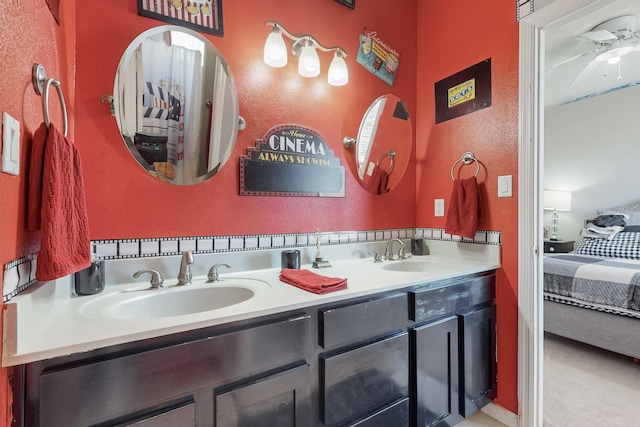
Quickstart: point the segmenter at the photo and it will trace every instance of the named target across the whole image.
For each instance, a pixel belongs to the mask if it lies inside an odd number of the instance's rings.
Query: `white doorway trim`
[[[519,26],[519,140],[518,191],[519,195],[518,246],[519,253],[518,286],[518,421],[519,427],[539,427],[543,425],[543,380],[543,337],[542,260],[540,255],[542,244],[542,208],[544,141],[544,65],[545,32],[615,1],[611,0],[555,0],[521,20]]]

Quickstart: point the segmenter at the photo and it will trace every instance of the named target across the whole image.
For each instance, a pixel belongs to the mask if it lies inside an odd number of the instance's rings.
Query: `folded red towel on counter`
[[[288,269],[281,269],[280,280],[284,282],[313,293],[320,294],[341,290],[347,288],[347,279],[327,277],[312,272],[308,270]]]

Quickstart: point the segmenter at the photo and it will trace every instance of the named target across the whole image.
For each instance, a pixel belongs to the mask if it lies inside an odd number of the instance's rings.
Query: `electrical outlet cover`
[[[20,123],[15,119],[5,112],[3,112],[3,139],[2,162],[2,171],[9,174],[15,175],[19,175],[20,151]]]

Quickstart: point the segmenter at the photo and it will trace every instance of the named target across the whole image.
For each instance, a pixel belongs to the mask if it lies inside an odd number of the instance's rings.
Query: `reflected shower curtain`
[[[142,90],[141,99],[142,131],[167,135],[167,162],[173,165],[175,172],[175,183],[188,182],[199,176],[197,165],[197,143],[185,144],[185,141],[198,141],[200,131],[196,124],[200,113],[199,108],[202,104],[202,84],[201,71],[202,56],[200,52],[179,46],[170,46],[165,43],[147,39],[142,44],[142,72],[140,86]]]

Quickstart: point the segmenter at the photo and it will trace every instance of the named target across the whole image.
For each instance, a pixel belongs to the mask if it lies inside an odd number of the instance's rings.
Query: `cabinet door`
[[[307,364],[296,368],[239,386],[216,396],[216,427],[302,427],[311,425],[310,398],[310,386],[311,380],[310,369]]]
[[[366,418],[350,424],[349,427],[409,427],[409,399],[405,398],[373,414]]]
[[[409,391],[408,334],[404,332],[395,336],[334,355],[324,356],[320,358],[320,381],[321,415],[326,426],[343,426],[347,423],[366,416],[395,401],[408,396]]]
[[[415,385],[413,406],[418,427],[437,426],[452,426],[464,419],[459,412],[459,356],[458,323],[457,316],[453,316],[412,329],[412,352],[414,357]]]
[[[461,374],[461,387],[464,387],[464,396],[462,402],[462,414],[467,417],[493,400],[496,393],[496,353],[495,306],[490,306],[485,308],[464,314],[460,316],[463,367]]]

